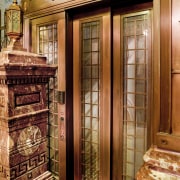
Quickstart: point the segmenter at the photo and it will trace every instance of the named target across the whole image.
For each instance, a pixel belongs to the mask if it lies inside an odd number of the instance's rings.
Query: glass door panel
[[[49,109],[48,130],[48,147],[49,155],[48,153],[49,163],[49,169],[58,180],[59,172],[59,141],[58,136],[59,132],[58,127],[58,111],[57,92],[57,87],[58,89],[57,80],[57,74],[55,77],[50,79],[49,83],[48,92],[48,102]],[[38,45],[38,52],[39,54],[47,57],[47,63],[57,65],[57,23],[49,23],[51,24],[47,24],[39,26],[38,27],[38,38],[39,36]]]
[[[74,35],[73,39],[74,45],[73,50],[74,86],[74,163],[75,179],[80,180],[78,179],[86,180],[91,179],[96,180],[110,178],[110,67],[110,50],[105,49],[110,46],[109,45],[110,29],[110,18],[109,13],[97,16],[90,16],[89,18],[85,18],[74,20],[73,25]],[[103,26],[107,30],[103,33]]]
[[[142,164],[143,162],[143,156],[147,148],[147,141],[148,127],[150,103],[150,95],[149,91],[150,87],[150,64],[151,64],[149,55],[151,51],[150,50],[151,25],[150,20],[150,11],[127,15],[122,17],[121,21],[122,27],[122,42],[123,46],[121,47],[123,54],[122,60],[123,60],[123,112],[123,175],[123,179],[127,180],[134,179],[136,173]]]

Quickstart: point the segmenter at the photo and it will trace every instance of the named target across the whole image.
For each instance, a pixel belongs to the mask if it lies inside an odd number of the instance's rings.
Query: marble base
[[[180,178],[180,153],[169,151],[157,148],[158,147],[151,147],[146,153],[144,156],[144,164],[140,169],[137,174],[136,179],[139,180],[179,180]]]
[[[47,95],[47,87],[49,78],[54,77],[57,68],[46,64],[46,58],[32,53],[17,51],[5,51],[0,53],[0,138],[0,180],[32,180],[36,179],[41,180],[48,180],[53,179],[51,174],[48,170],[47,143],[47,122],[48,118]]]
[[[34,179],[35,180],[54,180],[53,176],[52,175],[49,171],[46,171],[46,172]]]

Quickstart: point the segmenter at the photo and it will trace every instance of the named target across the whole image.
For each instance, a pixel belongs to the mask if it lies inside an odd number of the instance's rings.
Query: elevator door
[[[121,15],[114,15],[112,19],[109,11],[89,16],[75,19],[73,23],[73,75],[74,91],[73,95],[74,109],[74,172],[75,179],[85,179],[89,180],[108,179],[121,179],[130,180],[135,179],[136,172],[143,162],[143,156],[147,148],[149,140],[148,137],[149,134],[148,129],[150,118],[151,76],[151,28],[150,11],[145,11],[131,14]]]
[[[136,173],[143,163],[143,156],[147,149],[150,142],[150,119],[151,115],[150,111],[151,101],[151,93],[152,95],[151,86],[151,39],[151,11],[143,11],[136,13],[121,15],[115,15],[113,24],[114,26],[114,62],[113,75],[114,79],[113,84],[113,131],[114,139],[113,148],[115,152],[118,140],[115,135],[119,133],[120,141],[120,159],[122,164],[121,175],[122,179],[127,180],[135,179]],[[117,93],[119,89],[119,95]]]
[[[110,81],[110,13],[105,11],[97,15],[90,16],[80,19],[75,19],[73,23],[73,59],[74,77],[73,81],[74,85],[74,161],[74,171],[75,179],[110,179],[110,96],[111,92]]]

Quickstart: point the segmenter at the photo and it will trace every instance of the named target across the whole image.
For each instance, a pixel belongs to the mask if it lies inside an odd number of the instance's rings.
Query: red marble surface
[[[19,180],[34,179],[39,177],[47,179],[46,174],[49,179],[50,175],[47,172],[47,124],[48,114],[46,94],[48,80],[55,75],[56,67],[47,65],[45,57],[44,57],[31,53],[17,51],[7,52],[0,52],[0,138],[0,179],[14,179]]]

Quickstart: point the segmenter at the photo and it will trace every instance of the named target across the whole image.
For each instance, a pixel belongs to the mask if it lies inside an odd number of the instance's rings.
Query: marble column
[[[11,179],[22,180],[36,179],[41,180],[45,180],[52,179],[52,176],[47,167],[47,121],[48,117],[47,98],[47,85],[50,77],[54,76],[56,71],[56,67],[47,65],[46,62],[46,58],[35,54],[22,51],[4,51],[0,53],[0,179],[3,180]]]

